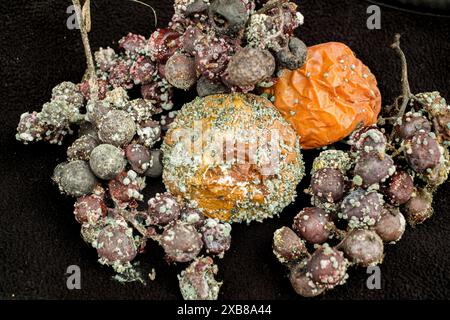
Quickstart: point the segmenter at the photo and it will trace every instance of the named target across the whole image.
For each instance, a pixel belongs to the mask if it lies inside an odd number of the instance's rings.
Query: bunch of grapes
[[[349,266],[367,267],[382,263],[384,255],[384,243],[395,243],[401,239],[407,222],[413,227],[431,217],[433,194],[437,187],[446,181],[450,170],[448,149],[449,141],[450,107],[438,92],[415,94],[403,93],[403,107],[390,109],[389,119],[380,118],[380,126],[363,127],[353,132],[346,143],[347,150],[325,150],[314,160],[310,186],[307,191],[311,196],[311,207],[305,208],[295,216],[292,227],[283,227],[274,232],[273,251],[278,260],[289,267],[291,284],[297,293],[306,297],[316,296],[345,282],[347,275],[346,271]],[[402,54],[398,36],[393,46]],[[309,248],[315,250],[311,255]]]
[[[217,269],[211,257],[201,257],[202,251],[209,256],[223,257],[231,242],[231,227],[228,223],[204,217],[200,211],[188,207],[168,193],[157,194],[147,202],[144,196],[146,180],[160,177],[163,171],[159,143],[175,117],[172,100],[174,89],[188,90],[195,85],[202,96],[219,92],[252,90],[258,84],[272,77],[276,66],[285,67],[274,55],[281,50],[289,50],[293,31],[301,22],[294,3],[270,1],[257,11],[254,2],[245,0],[175,1],[175,13],[168,27],[154,31],[148,39],[142,35],[128,34],[119,41],[117,50],[101,48],[93,54],[94,76],[88,71],[81,83],[62,82],[53,89],[51,100],[42,106],[42,111],[22,114],[15,138],[25,143],[43,140],[60,145],[64,137],[78,131],[78,138],[67,148],[67,160],[56,167],[52,179],[62,193],[76,198],[74,217],[80,223],[82,238],[97,250],[100,263],[111,266],[121,281],[144,281],[134,262],[138,254],[144,251],[148,240],[154,240],[162,246],[168,263],[192,263],[180,277],[180,288],[185,298],[209,299],[217,297],[221,283],[214,280]],[[262,37],[248,41],[250,32],[248,20],[256,15],[277,23],[270,24],[274,29],[270,41]],[[294,62],[290,67],[297,67],[304,62],[306,47],[299,57],[294,49],[290,57]],[[137,87],[143,97],[131,99]]]
[[[94,52],[93,70],[89,70],[81,83],[63,82],[53,89],[51,101],[43,105],[41,112],[24,113],[19,123],[16,138],[25,143],[42,140],[59,144],[67,134],[72,134],[74,126],[89,123],[98,126],[102,117],[112,109],[124,110],[135,120],[137,132],[148,147],[154,145],[168,127],[167,120],[174,120],[173,99],[174,89],[188,90],[195,87],[199,96],[235,91],[251,91],[257,86],[265,86],[273,82],[276,69],[288,68],[293,70],[302,66],[306,59],[306,44],[293,36],[294,30],[303,23],[303,17],[297,10],[296,4],[286,1],[271,0],[262,4],[249,0],[176,0],[174,6],[175,12],[168,27],[155,30],[148,39],[141,35],[130,33],[119,40],[117,50],[107,47]],[[129,90],[136,90],[140,92],[142,98],[129,100]],[[92,92],[96,92],[95,97],[91,97]],[[95,73],[94,79],[90,73]]]

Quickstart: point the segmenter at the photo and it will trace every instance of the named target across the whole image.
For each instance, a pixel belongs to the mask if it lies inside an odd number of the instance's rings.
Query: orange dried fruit
[[[309,47],[306,62],[302,68],[293,71],[284,70],[275,85],[267,91],[275,97],[274,104],[289,123],[295,128],[299,135],[302,148],[307,149],[317,148],[331,144],[344,138],[360,125],[370,125],[376,123],[381,107],[381,97],[375,77],[370,71],[355,55],[349,47],[342,43],[330,42]]]

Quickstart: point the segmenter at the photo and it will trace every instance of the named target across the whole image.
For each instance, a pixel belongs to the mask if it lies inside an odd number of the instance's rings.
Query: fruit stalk
[[[79,0],[72,0],[73,6],[74,4],[76,14],[80,29],[81,36],[85,53],[86,59],[87,69],[87,73],[89,78],[90,86],[90,98],[95,101],[98,100],[98,91],[97,80],[93,58],[88,36],[86,26],[86,22],[84,19],[82,12],[81,5]],[[85,2],[85,5],[89,5],[89,3]]]

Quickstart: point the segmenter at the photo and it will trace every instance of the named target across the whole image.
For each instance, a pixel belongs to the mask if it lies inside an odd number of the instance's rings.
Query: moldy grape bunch
[[[175,13],[167,27],[158,29],[148,37],[130,33],[118,41],[118,48],[101,48],[91,56],[87,53],[88,69],[81,83],[62,82],[53,89],[51,100],[43,105],[41,110],[22,114],[18,125],[16,138],[24,144],[41,140],[60,145],[65,137],[78,131],[78,138],[67,148],[67,161],[56,166],[52,179],[62,193],[77,198],[74,209],[75,219],[80,223],[82,238],[97,250],[100,263],[112,266],[121,281],[143,280],[142,275],[133,262],[138,254],[144,251],[148,240],[154,240],[162,246],[168,263],[192,263],[179,277],[183,297],[187,299],[216,299],[221,285],[214,279],[217,269],[211,257],[201,256],[202,252],[211,256],[222,257],[231,245],[231,225],[213,218],[206,219],[202,212],[181,202],[168,192],[157,194],[147,202],[144,198],[146,180],[160,177],[163,170],[163,155],[158,145],[176,116],[172,99],[175,89],[196,89],[201,96],[222,92],[249,91],[272,80],[276,70],[280,68],[298,68],[305,62],[306,46],[292,34],[304,19],[294,3],[286,1],[269,1],[262,6],[250,0],[177,0],[174,5]],[[86,38],[84,24],[80,19],[82,37]],[[84,41],[86,52],[90,52],[88,41]],[[138,91],[142,97],[129,98]]]
[[[161,122],[150,125],[146,120],[162,112],[161,123],[173,106],[172,98],[175,88],[187,90],[196,86],[199,96],[232,91],[250,91],[259,85],[264,86],[272,82],[277,69],[288,68],[293,70],[302,66],[306,58],[306,46],[298,39],[293,36],[294,30],[303,23],[303,17],[298,11],[295,3],[284,1],[267,1],[262,8],[257,8],[253,0],[176,0],[174,6],[175,12],[167,28],[159,28],[148,37],[131,33],[119,40],[117,51],[109,47],[100,49],[94,53],[97,80],[98,102],[90,101],[91,87],[90,81],[86,79],[79,84],[64,82],[54,88],[51,102],[43,105],[42,112],[23,113],[18,129],[17,139],[26,142],[43,140],[58,144],[67,134],[72,134],[72,125],[84,123],[86,119],[91,122],[97,122],[111,108],[127,111],[135,117],[137,134],[144,135],[152,131],[149,138],[143,138],[150,147],[158,141]],[[143,99],[128,100],[124,91],[139,88]],[[127,131],[111,137],[111,139],[129,139],[133,127],[130,122],[129,127],[119,128]],[[106,121],[99,132],[100,136],[105,130],[112,130]],[[79,113],[86,101],[87,114]],[[121,142],[108,141],[114,145]]]
[[[386,124],[386,119],[380,118],[385,127],[363,127],[353,132],[348,141],[349,150],[325,150],[314,160],[310,188],[306,190],[311,196],[312,207],[304,208],[294,218],[292,228],[283,227],[275,231],[273,239],[273,251],[277,259],[290,269],[290,282],[297,293],[305,297],[312,297],[345,282],[347,268],[352,265],[366,267],[383,262],[385,243],[395,243],[401,239],[407,222],[413,227],[429,218],[433,212],[432,204],[433,193],[439,185],[446,181],[450,170],[448,148],[450,141],[449,131],[450,123],[450,107],[438,92],[415,94],[403,93],[403,106],[390,111],[389,119],[394,119],[392,125]],[[308,243],[314,245],[315,251],[310,255]],[[400,50],[398,37],[394,45]]]

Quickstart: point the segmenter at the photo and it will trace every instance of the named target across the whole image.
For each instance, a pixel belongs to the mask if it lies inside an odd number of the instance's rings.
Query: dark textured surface
[[[52,87],[65,80],[79,82],[84,70],[84,59],[79,33],[66,28],[68,1],[2,1],[0,5],[0,71],[1,75],[0,114],[1,149],[0,154],[1,185],[0,190],[0,298],[79,299],[180,299],[176,276],[181,267],[167,266],[163,261],[161,250],[153,244],[141,259],[144,270],[156,269],[156,280],[148,282],[147,286],[136,284],[119,284],[111,279],[112,271],[96,263],[96,252],[83,243],[79,235],[79,226],[72,217],[73,200],[59,195],[49,178],[56,164],[64,160],[67,143],[62,147],[41,144],[24,146],[14,140],[15,128],[21,113],[37,109],[50,98]],[[332,0],[322,1],[304,0],[300,7],[306,22],[298,34],[309,45],[330,41],[342,41],[350,46],[378,78],[384,104],[390,103],[399,92],[400,66],[389,45],[395,32],[404,34],[403,47],[410,63],[410,81],[413,92],[439,90],[449,99],[450,78],[448,73],[450,69],[450,19],[400,12],[390,9],[382,9],[382,29],[371,31],[366,28],[366,1]],[[394,246],[387,246],[385,262],[381,265],[382,290],[368,290],[365,285],[366,274],[364,269],[352,269],[347,284],[327,293],[318,299],[361,299],[450,298],[450,198],[447,191],[450,184],[444,184],[436,195],[434,206],[437,213],[430,221],[414,230],[408,229],[401,242]],[[262,224],[234,225],[232,247],[223,260],[219,261],[221,279],[225,279],[220,299],[300,299],[291,288],[283,268],[276,261],[271,252],[271,240],[273,231],[282,225],[289,225],[293,217],[310,199],[301,193],[308,181],[304,180],[298,189],[299,193],[296,203],[287,208],[280,218],[267,221]],[[93,29],[90,36],[93,48],[115,44],[118,39],[129,31],[149,35],[154,28],[153,16],[150,9],[128,1],[94,0],[92,5]],[[70,291],[66,287],[66,267],[73,264],[80,265],[82,274],[82,289]],[[149,1],[156,9],[160,26],[165,25],[172,11],[170,1]],[[163,189],[160,181],[150,179],[148,183],[152,192]],[[315,153],[307,152],[305,156],[310,161]]]

